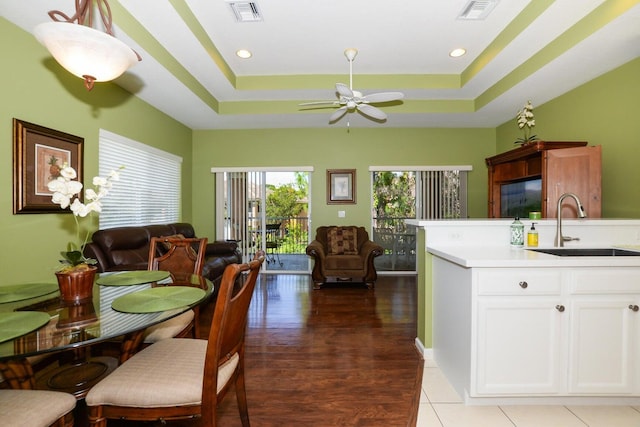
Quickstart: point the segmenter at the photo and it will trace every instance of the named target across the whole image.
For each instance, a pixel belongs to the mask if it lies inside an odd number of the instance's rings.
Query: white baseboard
[[[417,349],[422,356],[423,359],[429,359],[433,360],[433,349],[429,348],[425,348],[420,339],[416,337],[415,340],[415,345]]]

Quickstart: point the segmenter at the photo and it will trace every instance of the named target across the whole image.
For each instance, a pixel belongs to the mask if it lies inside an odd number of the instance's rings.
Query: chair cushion
[[[327,230],[327,235],[328,255],[358,255],[357,231],[357,227],[332,227]]]
[[[328,270],[356,270],[360,271],[364,269],[366,259],[365,261],[362,256],[356,255],[342,255],[338,256],[330,255],[325,258],[325,268]]]
[[[90,390],[86,397],[87,406],[112,405],[146,408],[176,406],[196,405],[201,403],[203,375],[207,344],[206,340],[177,338],[159,341],[133,356]],[[218,369],[218,391],[228,382],[239,362],[239,356],[236,354]]]
[[[188,310],[188,311],[163,322],[147,328],[144,335],[144,343],[153,343],[174,337],[190,325],[195,318],[195,314],[193,310]]]
[[[36,390],[3,390],[0,390],[0,426],[16,426],[43,427],[52,425],[57,420],[74,409],[76,405],[76,400],[74,396],[70,394],[60,392]]]

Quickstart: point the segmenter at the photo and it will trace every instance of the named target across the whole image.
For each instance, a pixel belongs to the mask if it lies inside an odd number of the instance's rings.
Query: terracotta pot
[[[92,298],[95,275],[97,271],[97,267],[91,266],[87,266],[84,268],[61,272],[56,272],[60,293],[60,299],[66,302],[76,303],[89,300]]]

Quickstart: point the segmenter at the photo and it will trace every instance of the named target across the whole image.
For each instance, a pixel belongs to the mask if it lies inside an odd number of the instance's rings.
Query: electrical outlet
[[[343,210],[339,210],[338,213],[338,217],[341,218],[345,218],[346,216],[346,212]]]

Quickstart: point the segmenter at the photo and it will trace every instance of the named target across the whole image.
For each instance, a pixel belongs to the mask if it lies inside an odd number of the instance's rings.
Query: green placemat
[[[163,286],[143,290],[118,297],[112,303],[112,308],[118,311],[130,313],[150,313],[170,310],[192,304],[203,298],[206,293],[203,289],[185,286]]]
[[[138,271],[130,271],[101,275],[96,281],[99,285],[114,286],[124,286],[142,284],[161,280],[169,277],[170,273],[166,271],[152,270],[150,271],[144,270]]]
[[[32,283],[30,284],[10,285],[4,286],[0,286],[0,303],[5,303],[19,301],[44,295],[57,291],[58,287],[57,283]]]
[[[50,318],[49,314],[44,312],[28,311],[17,311],[19,312],[0,313],[0,342],[7,341],[26,334],[39,328],[49,322]]]

